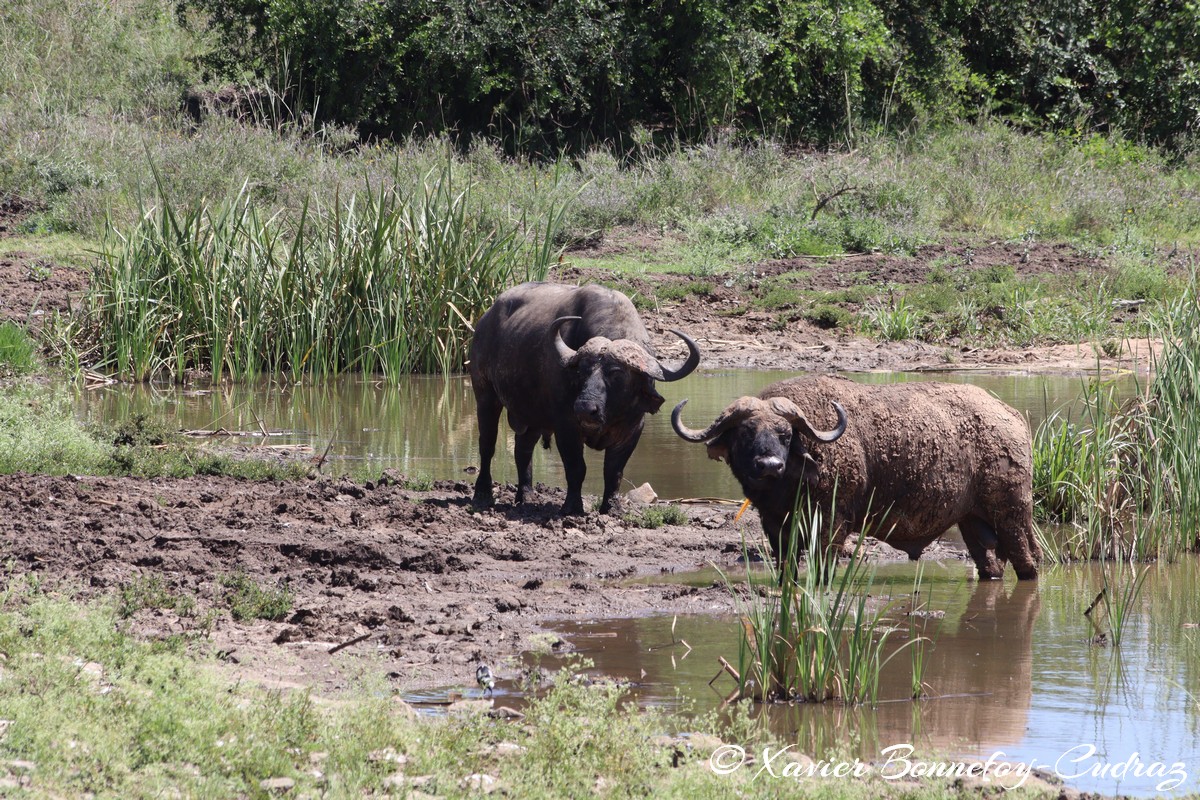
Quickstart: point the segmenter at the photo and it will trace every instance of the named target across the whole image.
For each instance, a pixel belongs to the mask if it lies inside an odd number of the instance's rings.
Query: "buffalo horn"
[[[680,419],[682,409],[688,400],[683,400],[673,409],[671,421],[675,432],[684,440],[697,443],[704,442],[714,439],[728,429],[739,423],[754,412],[756,404],[761,402],[757,398],[749,397],[742,397],[730,404],[714,421],[705,431],[695,431],[684,426]]]
[[[678,330],[672,329],[669,331],[682,339],[688,347],[689,354],[685,362],[677,370],[670,370],[660,362],[656,361],[655,367],[648,373],[651,378],[665,382],[677,381],[685,377],[695,370],[700,360],[700,353],[697,345],[689,336]]]
[[[776,414],[785,418],[798,430],[810,438],[820,442],[831,443],[835,441],[845,433],[847,426],[847,416],[843,407],[837,402],[832,403],[838,416],[838,423],[834,430],[828,431],[815,431],[801,410],[790,399],[777,397],[769,399],[772,409]]]
[[[563,339],[561,333],[561,326],[569,321],[576,321],[582,318],[578,316],[564,316],[554,320],[551,327],[551,335],[553,336],[556,350],[558,354],[562,365],[565,367],[576,354],[576,351],[570,348]]]

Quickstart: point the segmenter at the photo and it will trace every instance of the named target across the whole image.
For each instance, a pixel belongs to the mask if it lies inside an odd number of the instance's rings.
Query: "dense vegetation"
[[[626,272],[683,271],[704,279],[765,259],[877,251],[904,255],[945,239],[1067,242],[1105,261],[1106,275],[1023,276],[1002,266],[983,274],[949,257],[920,286],[874,286],[849,275],[844,291],[804,290],[802,273],[738,285],[782,327],[798,320],[895,339],[1016,345],[1091,340],[1115,347],[1124,334],[1108,312],[1112,299],[1146,299],[1146,312],[1178,290],[1163,254],[1194,248],[1200,228],[1200,174],[1183,113],[1165,134],[1147,121],[1147,86],[1167,80],[1158,111],[1187,107],[1193,33],[1182,28],[1190,12],[1178,4],[1141,8],[844,3],[623,6],[593,3],[533,5],[262,2],[139,0],[16,0],[0,6],[0,208],[19,211],[19,238],[0,238],[0,254],[25,250],[95,270],[85,315],[46,330],[65,359],[134,378],[199,370],[242,377],[259,371],[440,370],[460,368],[469,322],[504,283],[541,275],[564,249],[569,260]],[[1123,65],[1105,93],[1083,79],[1121,56]],[[436,115],[404,94],[415,87],[442,101]],[[1166,43],[1173,49],[1140,72],[1134,68]],[[589,254],[575,247],[608,241],[617,244]],[[1137,49],[1124,38],[1150,29]]]
[[[512,147],[555,153],[559,148],[615,139],[638,144],[653,130],[694,137],[722,124],[808,141],[855,140],[857,131],[997,114],[1031,127],[1113,129],[1158,143],[1180,144],[1195,132],[1200,104],[1200,12],[1185,0],[1068,2],[1049,0],[947,2],[943,0],[754,0],[645,3],[486,0],[350,2],[335,0],[180,0],[198,27],[212,26],[219,44],[203,53],[211,78],[253,76],[281,89],[294,105],[323,119],[356,126],[365,135],[405,136],[413,132],[498,136]]]

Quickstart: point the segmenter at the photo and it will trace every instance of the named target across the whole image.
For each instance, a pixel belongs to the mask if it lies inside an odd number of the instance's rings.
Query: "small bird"
[[[495,677],[490,667],[485,664],[481,664],[476,671],[476,679],[478,684],[484,691],[485,696],[492,696],[495,684]]]

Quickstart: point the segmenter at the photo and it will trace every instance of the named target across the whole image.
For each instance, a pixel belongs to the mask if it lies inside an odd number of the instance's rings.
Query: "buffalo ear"
[[[655,390],[652,382],[648,380],[643,395],[643,401],[649,414],[655,414],[666,400]]]
[[[726,435],[722,435],[708,444],[707,449],[708,457],[713,460],[724,461],[729,462],[729,449]]]

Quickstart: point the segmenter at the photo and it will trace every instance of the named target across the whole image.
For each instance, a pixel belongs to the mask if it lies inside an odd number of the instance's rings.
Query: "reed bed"
[[[210,372],[215,380],[304,373],[324,377],[347,371],[377,372],[391,378],[407,372],[450,372],[463,367],[472,325],[500,291],[523,280],[542,279],[559,254],[555,236],[566,206],[550,187],[544,213],[534,220],[494,215],[473,200],[470,180],[460,185],[450,158],[411,188],[398,183],[324,206],[308,201],[294,219],[264,212],[247,187],[223,203],[196,202],[177,209],[160,189],[160,199],[128,230],[108,229],[88,297],[84,339],[98,356],[99,367],[136,382],[167,375],[179,380],[191,371]]]
[[[1064,523],[1059,534],[1042,535],[1048,557],[1061,561],[1086,559],[1148,561],[1160,559],[1171,561],[1200,545],[1200,303],[1195,277],[1186,290],[1153,324],[1154,333],[1164,341],[1164,350],[1152,363],[1153,377],[1133,400],[1120,404],[1111,390],[1098,382],[1085,394],[1083,420],[1074,424],[1054,414],[1039,427],[1034,436],[1034,479],[1035,513],[1042,522]]]
[[[839,559],[837,552],[822,544],[822,513],[811,509],[807,515],[795,514],[786,555],[780,568],[772,566],[770,587],[763,591],[748,582],[745,600],[738,601],[743,622],[739,656],[739,695],[763,702],[822,702],[838,700],[847,704],[875,704],[878,700],[880,677],[887,664],[905,648],[925,644],[925,639],[911,639],[895,648],[888,643],[896,629],[884,619],[891,605],[872,608],[867,604],[875,574],[860,547],[849,559]],[[807,566],[802,572],[797,565],[802,538]],[[913,660],[913,668],[923,670],[923,651]],[[920,588],[919,574],[914,584],[914,597]],[[914,686],[922,685],[918,674]]]

